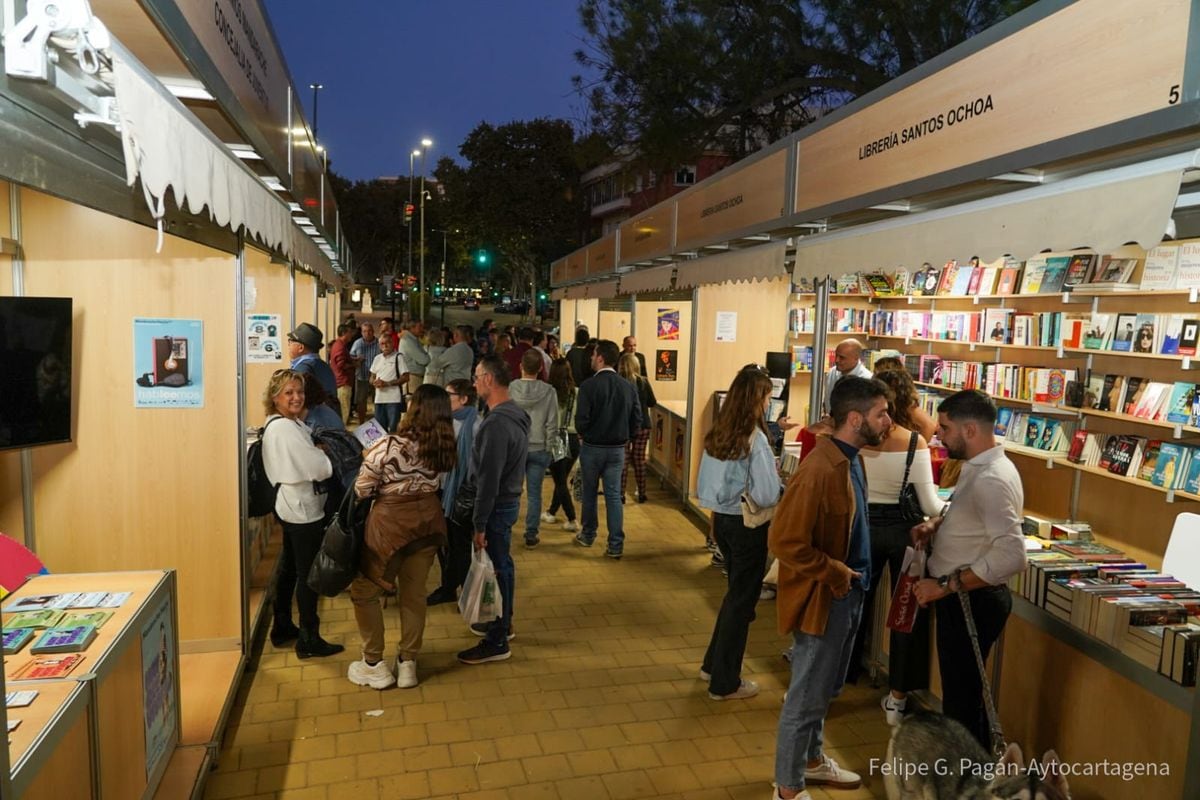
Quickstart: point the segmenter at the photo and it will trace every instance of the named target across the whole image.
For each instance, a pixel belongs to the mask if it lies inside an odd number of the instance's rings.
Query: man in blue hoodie
[[[458,654],[458,659],[467,665],[506,660],[512,656],[508,641],[513,635],[512,626],[515,572],[510,550],[512,527],[518,516],[519,502],[524,480],[531,417],[510,399],[509,390],[511,375],[503,359],[495,354],[482,357],[474,372],[475,388],[490,412],[476,427],[471,451],[470,474],[474,476],[476,496],[473,518],[475,549],[486,549],[494,567],[503,605],[502,617],[489,623],[472,626],[473,632],[484,637],[479,644]]]

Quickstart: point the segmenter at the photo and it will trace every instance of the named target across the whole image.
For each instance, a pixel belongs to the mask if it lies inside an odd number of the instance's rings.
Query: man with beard
[[[780,633],[793,635],[790,684],[779,723],[775,764],[776,798],[809,798],[805,788],[810,784],[850,789],[861,785],[860,775],[845,769],[823,752],[823,725],[830,704],[844,682],[870,576],[871,556],[865,475],[858,449],[881,442],[892,424],[888,414],[888,389],[881,381],[849,375],[838,380],[831,397],[832,436],[818,437],[811,454],[796,469],[780,502],[769,532],[769,547],[779,560],[777,607]]]
[[[951,457],[964,461],[950,508],[941,516],[913,527],[913,540],[920,545],[933,538],[933,548],[928,560],[929,579],[918,582],[915,594],[921,605],[935,604],[938,661],[942,675],[943,713],[967,726],[985,748],[990,750],[990,735],[982,693],[982,683],[957,591],[966,589],[984,660],[1002,631],[1013,605],[1006,583],[1011,576],[1025,569],[1027,558],[1023,542],[1023,489],[1019,473],[995,438],[996,407],[989,397],[975,390],[964,390],[950,396],[938,406],[938,436]]]

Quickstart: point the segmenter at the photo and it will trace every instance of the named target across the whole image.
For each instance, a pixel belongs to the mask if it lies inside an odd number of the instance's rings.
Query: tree
[[[596,76],[592,83],[578,75],[573,79],[577,90],[587,98],[591,124],[615,148],[638,153],[640,161],[655,169],[668,169],[689,161],[705,149],[716,147],[741,158],[959,43],[1028,4],[1033,0],[883,0],[874,3],[846,0],[580,0],[580,18],[588,40],[576,54],[577,62]]]
[[[458,150],[467,166],[462,166],[447,157],[440,160],[434,173],[445,188],[445,225],[461,232],[458,239],[468,252],[484,248],[493,256],[489,277],[494,285],[507,285],[518,295],[526,294],[531,282],[540,287],[547,283],[547,264],[575,247],[581,206],[575,192],[583,166],[579,159],[587,147],[577,144],[572,126],[564,120],[537,119],[494,126],[484,121],[469,134]]]

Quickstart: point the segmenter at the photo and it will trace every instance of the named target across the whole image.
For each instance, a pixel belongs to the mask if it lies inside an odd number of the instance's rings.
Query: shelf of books
[[[4,600],[0,610],[4,645],[3,668],[9,731],[9,764],[17,797],[89,796],[142,797],[154,790],[180,738],[179,654],[173,570],[36,576]],[[52,767],[61,758],[65,741],[74,755],[74,767],[64,771]],[[130,726],[140,725],[142,735],[131,735]],[[81,760],[95,769],[78,769]],[[92,787],[93,771],[99,785]]]

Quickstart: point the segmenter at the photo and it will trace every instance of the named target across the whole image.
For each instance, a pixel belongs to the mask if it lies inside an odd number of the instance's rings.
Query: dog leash
[[[962,587],[960,578],[963,567],[954,571],[954,581],[959,587],[957,594],[963,609],[963,613],[981,679],[983,694],[993,753],[998,760],[1003,755],[1007,746],[995,705],[992,689],[981,650],[968,594]]]

